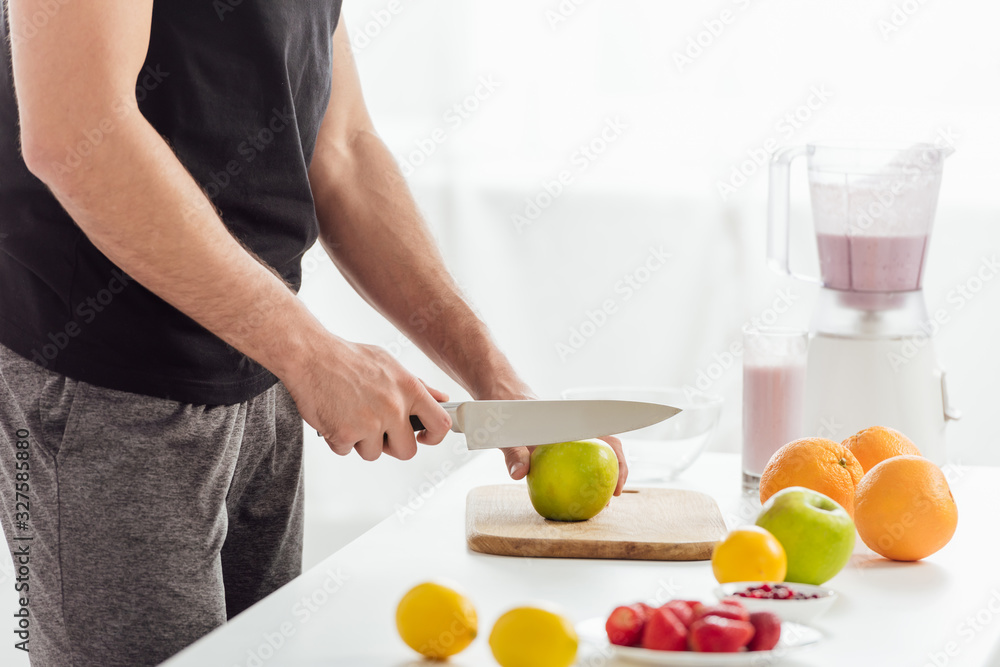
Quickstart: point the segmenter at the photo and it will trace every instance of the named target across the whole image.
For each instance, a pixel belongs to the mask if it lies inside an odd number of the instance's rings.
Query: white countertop
[[[482,453],[442,482],[412,514],[393,515],[313,569],[165,663],[168,667],[241,667],[327,665],[399,667],[422,664],[395,634],[394,614],[397,601],[410,586],[428,579],[447,578],[458,582],[478,606],[481,637],[449,663],[459,667],[494,665],[486,640],[495,619],[508,608],[537,599],[559,604],[574,621],[605,615],[617,604],[652,598],[710,598],[715,584],[708,562],[653,562],[507,558],[477,554],[466,549],[464,538],[465,495],[474,486],[507,481],[498,453]],[[866,665],[907,666],[1000,665],[1000,539],[994,506],[1000,484],[1000,468],[966,467],[946,470],[961,514],[955,538],[943,550],[920,563],[894,563],[874,556],[860,545],[847,568],[827,584],[842,594],[833,609],[815,623],[825,636],[822,642],[790,655],[783,665]],[[738,456],[730,454],[706,454],[673,485],[706,491],[717,499],[729,526],[752,521],[756,509],[739,495]],[[610,664],[582,649],[579,665]]]

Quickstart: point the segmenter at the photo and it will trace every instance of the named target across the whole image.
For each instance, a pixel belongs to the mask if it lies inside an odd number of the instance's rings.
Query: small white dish
[[[750,612],[767,611],[777,614],[784,621],[803,624],[809,624],[828,610],[835,602],[838,596],[834,590],[820,586],[795,583],[784,583],[783,585],[801,593],[820,595],[816,598],[795,600],[763,599],[744,597],[735,598]],[[733,582],[720,585],[714,592],[719,600],[733,596],[736,592],[744,590],[751,586],[761,585],[766,582]]]
[[[731,653],[703,653],[691,651],[663,651],[612,645],[608,642],[604,627],[605,619],[596,618],[578,623],[577,630],[580,637],[596,645],[602,654],[610,653],[612,657],[633,663],[674,667],[692,667],[737,666],[760,667],[775,664],[801,648],[818,642],[823,636],[815,629],[801,624],[786,622],[782,623],[782,632],[778,643],[771,651],[743,651]]]

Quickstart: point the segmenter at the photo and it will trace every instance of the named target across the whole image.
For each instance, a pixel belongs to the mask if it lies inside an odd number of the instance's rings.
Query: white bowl
[[[736,598],[749,612],[768,611],[777,614],[781,620],[804,624],[808,624],[826,612],[836,601],[838,594],[832,589],[811,585],[787,582],[783,585],[800,592],[808,594],[818,594],[818,598],[794,600],[762,599],[743,597]],[[721,600],[749,587],[766,583],[774,584],[774,582],[733,582],[720,585],[713,593]]]

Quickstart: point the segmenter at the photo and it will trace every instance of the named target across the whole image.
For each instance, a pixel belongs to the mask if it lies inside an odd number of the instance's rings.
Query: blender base
[[[808,355],[804,422],[805,433],[839,441],[863,429],[877,425],[891,427],[903,433],[915,443],[923,455],[938,465],[944,465],[948,459],[945,433],[946,415],[946,398],[943,386],[943,373],[937,364],[931,340],[925,337],[851,338],[817,333],[811,338]]]

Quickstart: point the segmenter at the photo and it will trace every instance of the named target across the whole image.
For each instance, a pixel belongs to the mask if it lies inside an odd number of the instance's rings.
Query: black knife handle
[[[439,405],[448,412],[454,423],[459,406],[463,403],[459,402],[442,402]],[[412,414],[409,419],[414,431],[426,430],[418,416]]]

